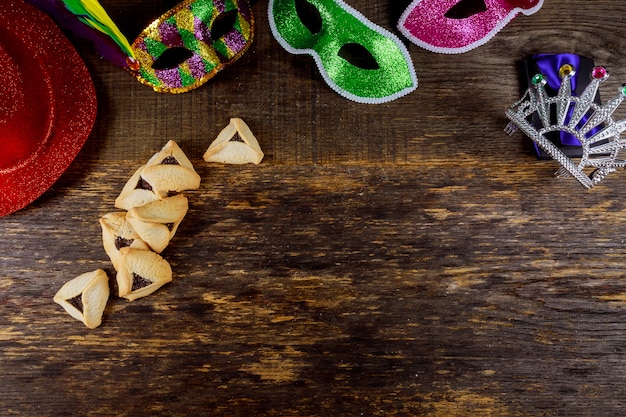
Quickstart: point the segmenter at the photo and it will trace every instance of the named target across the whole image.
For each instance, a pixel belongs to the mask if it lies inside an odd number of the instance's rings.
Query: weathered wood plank
[[[201,190],[190,193],[191,210],[164,256],[172,263],[176,280],[151,296],[131,303],[113,296],[100,329],[89,331],[51,302],[52,295],[68,278],[101,266],[113,274],[100,243],[97,217],[107,212],[135,163],[73,166],[58,185],[32,207],[0,221],[3,259],[1,341],[4,389],[0,402],[16,415],[37,415],[44,406],[46,415],[68,415],[89,410],[92,415],[162,413],[166,415],[187,415],[209,411],[214,415],[355,415],[560,415],[562,410],[586,414],[599,407],[608,415],[622,408],[622,368],[625,286],[621,269],[624,251],[619,237],[625,229],[619,191],[611,184],[582,195],[565,180],[545,184],[530,174],[534,165],[502,166],[461,165],[442,161],[427,168],[382,166],[222,167],[195,162],[204,180]],[[556,187],[565,198],[558,211],[545,186]],[[529,188],[510,191],[512,177]],[[87,387],[91,382],[101,388],[95,395]]]
[[[0,407],[7,416],[145,415],[182,416],[536,416],[621,415],[625,406],[626,287],[623,270],[626,227],[624,171],[617,172],[591,191],[584,191],[573,179],[554,180],[555,163],[536,161],[522,135],[504,136],[504,110],[520,96],[515,62],[533,53],[569,51],[592,57],[611,71],[606,97],[626,78],[626,59],[621,52],[625,1],[547,2],[536,15],[517,17],[486,45],[462,55],[440,55],[409,46],[421,85],[416,92],[395,102],[377,106],[357,105],[338,96],[324,84],[310,57],[289,55],[274,41],[267,26],[266,1],[253,4],[258,30],[253,48],[236,64],[196,91],[176,96],[157,94],[97,57],[84,42],[77,45],[94,78],[100,109],[94,132],[75,163],[53,188],[29,207],[0,220]],[[172,264],[175,280],[150,297],[131,302],[112,296],[100,328],[90,331],[51,301],[61,284],[84,272],[104,267],[115,291],[113,269],[102,247],[98,218],[113,209],[113,202],[130,174],[169,139],[176,140],[193,160],[203,180],[200,190],[188,193],[191,209],[163,256]],[[260,166],[233,167],[204,164],[200,156],[230,117],[243,117],[257,135],[267,157]],[[145,2],[101,1],[130,36],[171,4],[171,0]],[[371,20],[391,30],[399,2],[348,2]]]

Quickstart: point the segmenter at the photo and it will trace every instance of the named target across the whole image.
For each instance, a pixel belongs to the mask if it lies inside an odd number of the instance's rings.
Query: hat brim
[[[0,216],[14,212],[30,204],[53,185],[74,160],[90,134],[96,119],[97,103],[94,86],[86,66],[72,45],[49,16],[20,0],[9,0],[0,4],[0,56],[5,67],[0,79],[0,153]]]

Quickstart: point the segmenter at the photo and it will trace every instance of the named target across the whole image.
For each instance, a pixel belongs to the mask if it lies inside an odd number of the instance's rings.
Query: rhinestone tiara
[[[556,96],[549,97],[545,88],[547,81],[545,75],[537,74],[532,78],[532,85],[521,98],[505,112],[510,121],[505,130],[510,135],[519,129],[562,166],[556,173],[558,177],[573,175],[588,190],[598,183],[610,173],[626,165],[626,161],[618,159],[620,151],[626,147],[626,140],[621,139],[620,135],[626,128],[626,119],[615,121],[612,116],[614,112],[626,98],[626,84],[621,85],[618,94],[603,105],[596,103],[595,99],[600,84],[608,79],[609,75],[605,67],[595,67],[591,70],[589,83],[580,96],[572,95],[571,78],[575,75],[576,69],[567,63],[560,68],[559,73],[561,84]],[[567,156],[550,140],[545,136],[551,132],[566,132],[572,135],[580,142],[583,155],[575,160]],[[532,124],[533,115],[539,123]]]

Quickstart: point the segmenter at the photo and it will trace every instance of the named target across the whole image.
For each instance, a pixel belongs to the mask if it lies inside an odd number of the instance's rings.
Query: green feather
[[[77,16],[80,21],[89,26],[107,35],[120,46],[120,47],[129,57],[134,57],[133,51],[127,39],[107,14],[103,7],[99,4],[97,0],[61,0],[67,9],[72,13]]]

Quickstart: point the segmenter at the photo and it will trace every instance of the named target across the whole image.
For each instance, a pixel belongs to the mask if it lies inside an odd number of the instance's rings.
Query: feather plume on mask
[[[117,65],[125,68],[131,66],[136,62],[133,51],[127,39],[111,19],[97,0],[25,0],[29,3],[52,16],[59,26],[70,31],[77,36],[93,42],[100,55],[105,59]]]

